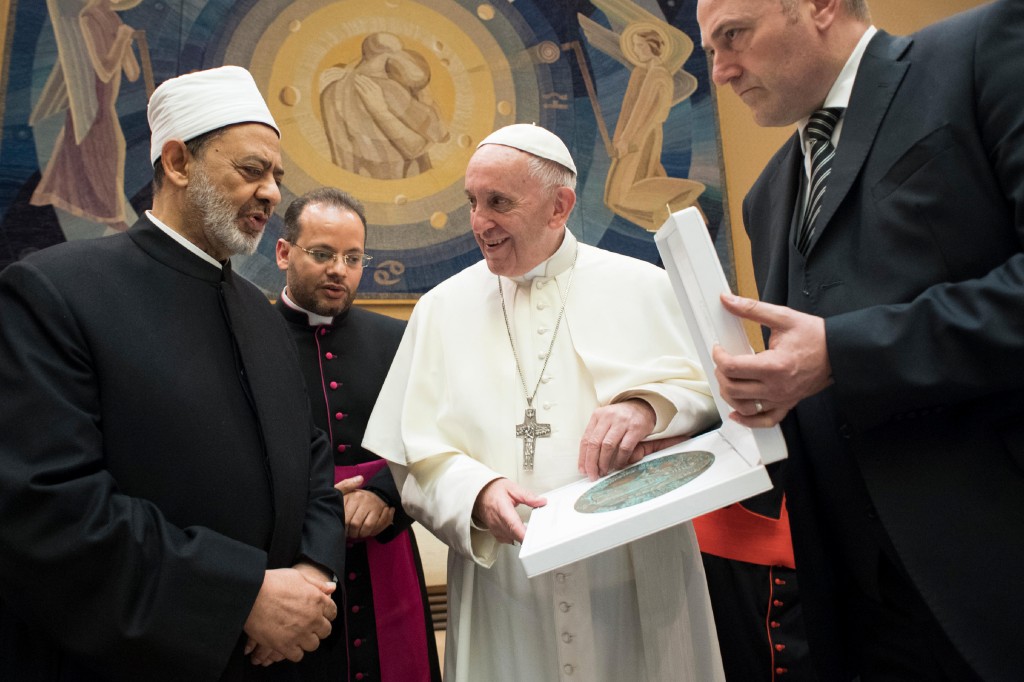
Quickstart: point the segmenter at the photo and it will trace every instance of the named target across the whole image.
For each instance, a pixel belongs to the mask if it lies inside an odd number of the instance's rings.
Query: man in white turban
[[[256,287],[232,272],[230,255],[253,252],[280,197],[281,161],[279,131],[251,75],[240,67],[223,67],[172,78],[155,90],[149,105],[155,185],[153,208],[128,231],[108,238],[70,242],[35,253],[0,272],[0,376],[4,407],[0,414],[0,664],[6,680],[299,680],[298,661],[330,633],[337,609],[330,596],[344,567],[344,515],[333,481],[329,445],[313,426],[295,349],[277,314]]]
[[[575,164],[559,137],[539,127],[516,123],[485,137],[469,162],[465,180],[473,233],[485,259],[437,286],[419,300],[367,428],[363,446],[389,459],[407,511],[449,546],[445,681],[491,680],[624,680],[709,682],[722,679],[721,664],[701,559],[688,523],[528,580],[517,556],[531,508],[544,504],[538,493],[581,479],[606,474],[715,423],[717,413],[666,273],[655,266],[580,243],[565,227],[575,203]]]

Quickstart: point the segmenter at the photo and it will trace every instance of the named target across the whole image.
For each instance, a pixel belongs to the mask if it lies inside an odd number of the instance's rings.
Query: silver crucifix
[[[525,470],[532,471],[534,466],[535,444],[536,438],[551,436],[551,424],[538,424],[536,420],[536,409],[528,407],[525,412],[524,422],[516,426],[516,438],[523,438],[523,465]]]

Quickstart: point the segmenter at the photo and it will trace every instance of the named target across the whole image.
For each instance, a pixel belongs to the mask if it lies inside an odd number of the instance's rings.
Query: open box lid
[[[671,281],[688,327],[693,336],[699,357],[721,417],[726,437],[753,442],[755,450],[743,450],[757,457],[750,462],[768,464],[785,458],[788,454],[780,428],[750,429],[727,419],[732,409],[721,396],[710,351],[718,344],[732,355],[754,354],[741,320],[725,310],[720,301],[720,295],[731,290],[717,256],[705,223],[698,209],[690,207],[670,215],[655,237],[655,242]]]
[[[671,215],[655,238],[723,421],[719,428],[648,456],[637,464],[594,481],[584,479],[544,494],[547,504],[532,511],[519,557],[529,578],[649,535],[770,489],[772,483],[763,465],[786,457],[786,446],[779,428],[749,429],[727,419],[732,409],[720,396],[710,352],[717,343],[733,354],[753,353],[741,321],[724,309],[718,296],[730,288],[703,220],[697,208],[689,208]]]

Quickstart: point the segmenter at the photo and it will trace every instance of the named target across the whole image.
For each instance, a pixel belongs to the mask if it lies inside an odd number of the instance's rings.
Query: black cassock
[[[281,320],[257,288],[233,272],[228,262],[222,270],[191,253],[144,218],[127,232],[107,238],[68,242],[29,256],[0,272],[0,507],[0,678],[15,680],[299,680],[297,667],[287,661],[263,670],[243,657],[243,626],[268,568],[288,567],[305,558],[342,575],[345,559],[335,540],[343,531],[343,512],[332,485],[328,445],[313,425],[294,347]]]
[[[341,581],[347,602],[338,605],[346,615],[345,633],[336,625],[335,632],[322,646],[329,660],[340,660],[348,653],[350,680],[379,680],[400,682],[426,680],[441,681],[422,569],[409,517],[403,512],[399,493],[384,461],[360,447],[365,428],[406,326],[404,322],[355,307],[334,318],[330,325],[311,324],[307,313],[291,308],[281,299],[276,306],[284,316],[296,342],[317,425],[329,434],[334,454],[337,481],[361,473],[365,479],[363,487],[375,493],[396,509],[394,524],[375,538],[347,543],[346,572]]]

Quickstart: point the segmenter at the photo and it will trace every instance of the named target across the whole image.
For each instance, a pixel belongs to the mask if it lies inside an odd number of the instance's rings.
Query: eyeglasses
[[[317,265],[323,265],[334,264],[340,257],[348,268],[364,267],[372,260],[372,256],[365,254],[350,253],[340,254],[335,252],[315,249],[307,249],[293,242],[289,242],[309,255]]]

